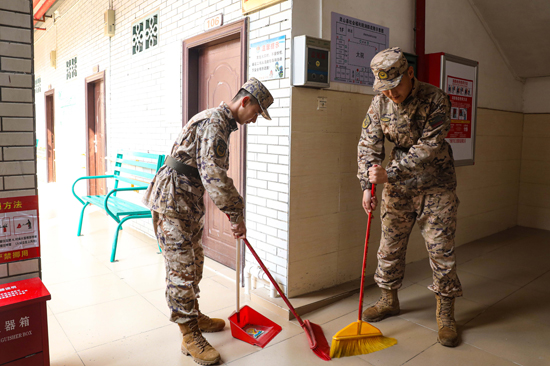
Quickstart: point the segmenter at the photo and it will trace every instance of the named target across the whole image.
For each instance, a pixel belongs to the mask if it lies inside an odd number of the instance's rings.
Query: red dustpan
[[[236,310],[229,318],[232,336],[250,344],[258,346],[262,348],[266,346],[282,329],[280,326],[246,305],[240,309],[240,259],[241,243],[237,239],[236,284]]]
[[[305,332],[308,339],[311,350],[320,358],[327,361],[331,359],[329,354],[330,348],[322,330],[318,324],[312,323],[308,320],[302,320],[293,307],[272,276],[247,239],[243,239],[248,248],[272,283],[277,291],[299,323]]]

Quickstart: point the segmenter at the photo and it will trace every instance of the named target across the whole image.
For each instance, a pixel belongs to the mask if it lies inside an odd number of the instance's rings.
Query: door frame
[[[241,85],[245,83],[247,79],[247,62],[248,38],[247,34],[248,24],[248,17],[243,19],[193,37],[183,41],[182,89],[182,127],[186,124],[191,117],[199,112],[198,84],[199,66],[198,62],[199,58],[199,49],[204,46],[209,46],[235,39],[240,37],[241,51]],[[245,198],[246,156],[246,125],[239,126],[238,132],[245,148],[240,155],[240,163],[243,168],[239,173],[239,179],[240,183],[237,188]]]
[[[91,107],[95,111],[94,89],[93,84],[101,81],[102,88],[101,92],[103,96],[103,112],[105,127],[102,141],[97,141],[98,147],[102,145],[105,157],[107,156],[107,150],[106,141],[107,137],[106,124],[106,97],[105,92],[106,88],[105,77],[105,71],[101,71],[85,78],[85,129],[86,151],[86,172],[87,176],[91,176],[90,169],[90,158],[89,153],[90,149],[89,142],[89,128],[90,124],[95,124],[95,114],[91,114]],[[91,180],[88,180],[88,194],[90,194],[91,186]]]
[[[46,147],[46,165],[47,177],[46,181],[49,183],[52,182],[56,182],[56,176],[55,153],[55,89],[51,89],[44,92],[45,112],[46,127],[45,131]],[[49,154],[48,143],[49,132],[48,125],[51,124],[52,130],[51,136],[52,142],[52,148],[53,154]],[[52,110],[50,120],[48,117],[48,98],[51,98],[51,106]],[[52,169],[50,173],[50,159],[52,159]]]

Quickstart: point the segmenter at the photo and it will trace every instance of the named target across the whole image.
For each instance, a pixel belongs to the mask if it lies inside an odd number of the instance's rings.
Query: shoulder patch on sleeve
[[[363,121],[362,126],[363,129],[367,129],[369,126],[371,122],[370,115],[369,117],[368,113]]]
[[[227,154],[227,144],[223,139],[219,138],[218,138],[214,145],[214,151],[217,158],[222,158],[226,156]]]
[[[443,124],[446,118],[445,114],[438,114],[431,118],[430,118],[428,122],[432,128],[436,128]]]

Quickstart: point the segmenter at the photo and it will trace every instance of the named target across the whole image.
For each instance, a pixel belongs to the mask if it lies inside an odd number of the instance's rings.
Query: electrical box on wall
[[[105,11],[104,16],[104,35],[111,37],[115,36],[115,11],[111,9]]]
[[[330,78],[329,74],[330,68],[330,41],[302,35],[294,37],[293,41],[292,86],[303,86],[319,88],[325,88],[330,86]]]
[[[54,68],[56,68],[56,50],[52,50],[51,52],[50,50],[50,66]]]

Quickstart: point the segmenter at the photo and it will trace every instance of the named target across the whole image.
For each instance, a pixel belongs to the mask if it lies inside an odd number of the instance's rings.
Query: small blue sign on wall
[[[249,56],[249,75],[255,77],[262,81],[274,79],[281,79],[285,77],[286,43],[286,36],[282,36],[254,43],[250,45]]]

